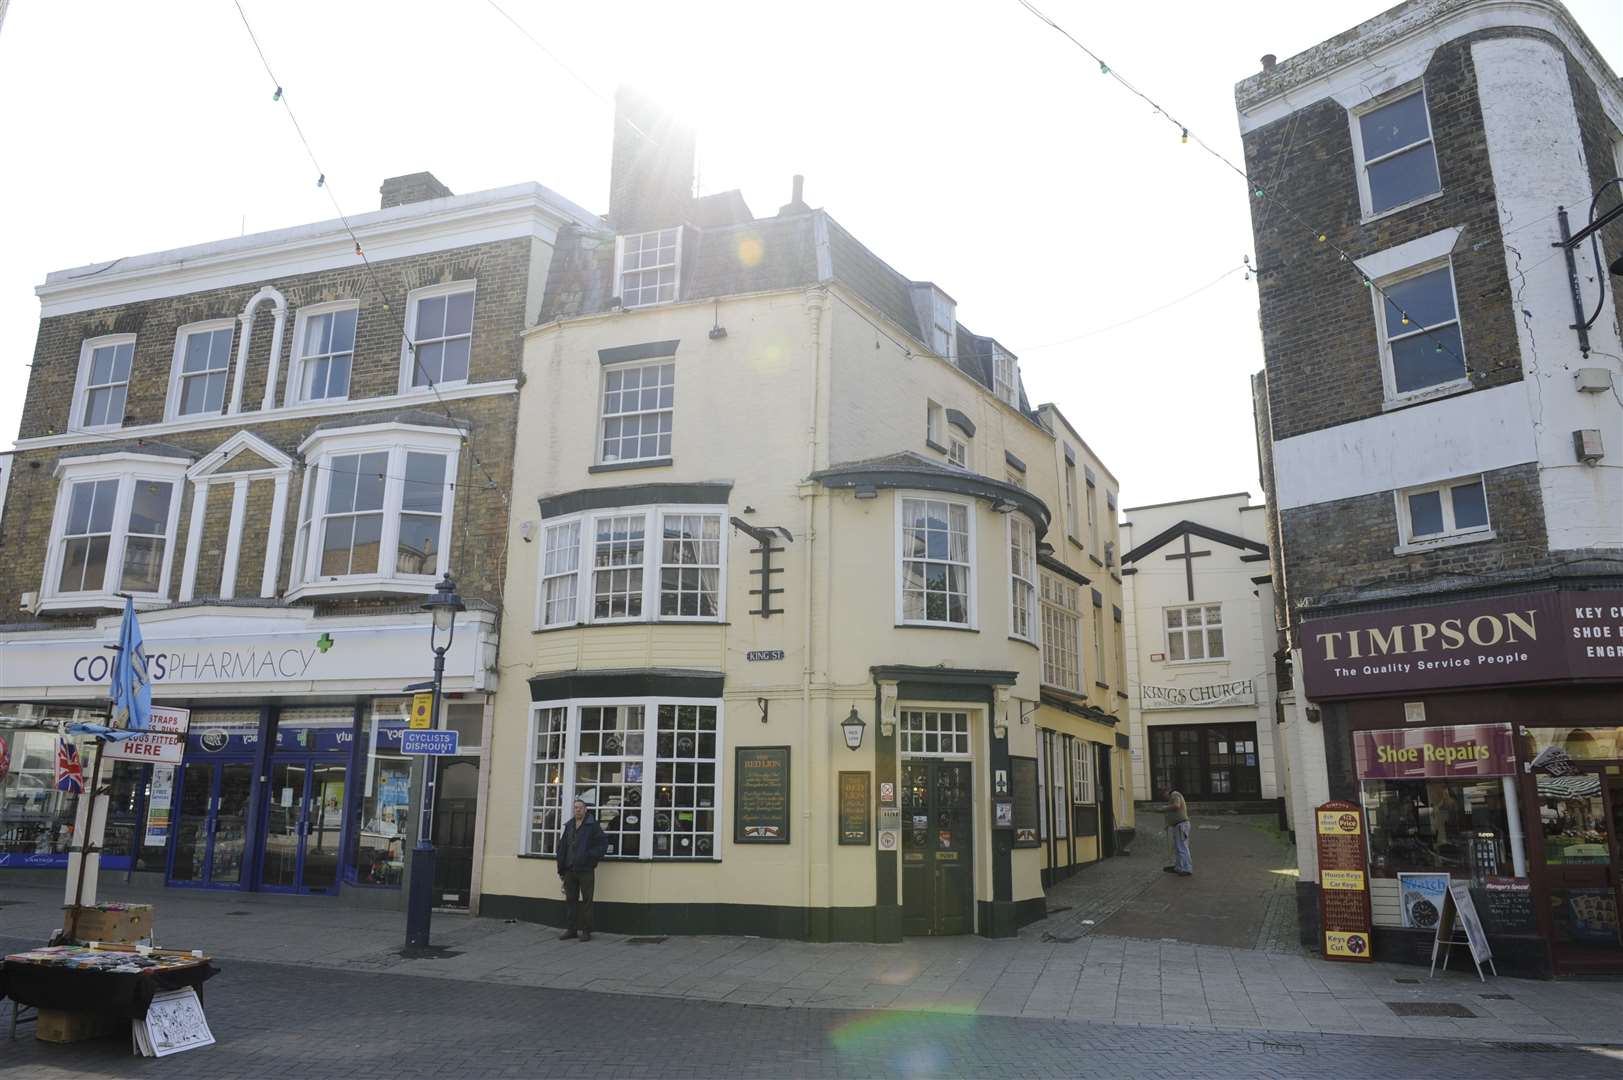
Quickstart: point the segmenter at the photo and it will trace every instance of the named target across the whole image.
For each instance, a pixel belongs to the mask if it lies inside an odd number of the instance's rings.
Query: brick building
[[[1500,963],[1541,972],[1623,967],[1618,915],[1623,737],[1623,378],[1620,313],[1604,268],[1623,248],[1623,227],[1614,224],[1567,256],[1558,244],[1623,198],[1623,88],[1560,3],[1413,0],[1238,83],[1236,97],[1249,175],[1270,179],[1252,207],[1267,371],[1254,384],[1277,585],[1294,674],[1290,781],[1301,844],[1303,923],[1316,947],[1345,947],[1319,937],[1313,806],[1331,798],[1362,802],[1374,927],[1375,956],[1422,957],[1430,950],[1439,887],[1468,885]]]
[[[64,865],[77,801],[51,784],[58,721],[101,714],[123,593],[133,597],[143,625],[157,704],[190,709],[190,731],[181,763],[116,763],[103,866],[174,885],[348,895],[378,904],[398,903],[419,821],[409,810],[424,780],[422,767],[398,753],[408,686],[432,671],[427,617],[418,605],[449,572],[468,605],[447,658],[448,705],[438,723],[459,729],[466,755],[440,763],[441,902],[465,904],[472,889],[474,798],[494,668],[523,329],[536,318],[557,232],[592,217],[535,183],[457,196],[426,172],[385,181],[380,211],[330,221],[59,271],[37,288],[42,312],[19,438],[0,473],[0,735],[10,743],[12,769],[0,784],[0,871]]]

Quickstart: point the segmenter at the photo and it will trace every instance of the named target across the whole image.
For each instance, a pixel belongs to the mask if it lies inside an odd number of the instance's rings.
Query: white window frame
[[[1097,553],[1099,549],[1099,541],[1097,499],[1097,485],[1091,481],[1085,481],[1085,501],[1088,533],[1087,544],[1089,553]]]
[[[896,625],[978,630],[977,576],[976,504],[974,500],[934,492],[897,490],[894,499],[895,509],[893,570],[895,577],[894,596]],[[924,500],[962,506],[967,509],[967,559],[963,564],[968,570],[966,585],[966,622],[957,622],[922,619],[908,619],[904,617],[904,591],[905,573],[903,569],[904,509],[906,500]]]
[[[138,606],[153,606],[166,603],[170,592],[180,507],[184,494],[187,462],[182,459],[135,453],[118,453],[63,460],[56,469],[57,492],[37,611],[88,608],[122,608],[123,602],[117,594],[123,590],[121,578],[135,483],[147,480],[172,484],[160,585],[156,592],[131,593]],[[66,593],[58,591],[63,555],[63,546],[72,490],[75,484],[113,479],[119,482],[112,523],[102,589]]]
[[[979,709],[959,707],[941,707],[925,704],[912,704],[897,707],[897,744],[899,756],[903,758],[947,760],[973,760],[977,728],[976,719],[981,713]],[[910,749],[912,734],[919,735],[922,743],[933,733],[937,739],[937,749]],[[944,732],[952,737],[955,744],[962,745],[964,749],[940,750],[940,741]],[[939,722],[942,717],[955,718],[949,731]],[[963,730],[959,731],[955,720],[961,716],[964,720]],[[923,722],[914,731],[912,723],[914,718]],[[929,722],[932,715],[937,721],[932,730]]]
[[[1000,349],[993,348],[993,391],[995,396],[1012,408],[1019,409],[1019,372],[1016,358]]]
[[[359,300],[346,299],[305,306],[298,310],[295,316],[293,341],[283,405],[334,403],[348,401],[354,388],[355,353],[359,351]],[[357,314],[356,338],[351,353],[351,364],[348,390],[343,396],[311,398],[305,396],[303,385],[307,357],[303,351],[307,325],[310,319],[346,310],[355,310]],[[415,313],[415,302],[410,308]]]
[[[1078,471],[1075,463],[1067,458],[1064,465],[1063,473],[1064,491],[1063,496],[1067,533],[1067,537],[1080,543],[1078,538],[1080,529],[1076,492]]]
[[[1046,569],[1039,574],[1042,591],[1039,607],[1043,621],[1041,683],[1073,693],[1084,693],[1085,673],[1080,586]],[[1067,647],[1075,672],[1075,684],[1054,681],[1066,674],[1058,659]],[[1064,631],[1068,619],[1074,624],[1074,632],[1069,634]],[[1072,602],[1068,606],[1065,600],[1067,594]]]
[[[1020,513],[1011,512],[1007,516],[1005,547],[1008,567],[1010,637],[1041,647],[1041,618],[1038,601],[1038,575],[1036,559],[1036,530],[1034,525]],[[1016,543],[1021,539],[1020,550],[1025,574],[1016,563]],[[1028,631],[1022,634],[1018,628],[1023,608]]]
[[[595,410],[596,416],[593,461],[598,466],[615,466],[672,462],[674,458],[676,423],[674,393],[677,378],[676,359],[673,355],[600,365],[600,373]],[[613,419],[622,419],[632,415],[645,416],[668,412],[670,416],[671,447],[668,453],[659,453],[657,445],[653,456],[617,457],[611,461],[605,455],[606,428],[610,416],[605,413],[608,374],[612,371],[622,373],[633,368],[641,370],[668,366],[672,368],[672,402],[670,406],[647,410],[639,409],[629,412],[624,411],[614,414]]]
[[[128,389],[135,370],[134,346],[138,335],[128,333],[104,335],[84,339],[81,344],[80,356],[70,411],[67,431],[91,433],[119,430],[122,426],[124,413],[128,411]],[[132,350],[130,371],[123,384],[125,388],[125,408],[121,410],[118,422],[95,425],[83,425],[83,419],[91,388],[89,384],[93,354],[97,348],[116,347],[129,343]],[[112,386],[116,383],[106,383],[97,386]]]
[[[927,421],[926,444],[945,452],[947,448],[947,424],[945,407],[931,398],[927,403]]]
[[[1465,352],[1464,335],[1458,300],[1457,279],[1450,254],[1405,267],[1373,282],[1376,287],[1369,290],[1375,314],[1384,395],[1388,405],[1409,403],[1453,394],[1470,387],[1469,362]],[[1449,325],[1460,326],[1460,357],[1463,373],[1456,379],[1404,392],[1398,391],[1391,342],[1420,335],[1431,329]],[[1443,268],[1448,270],[1455,315],[1453,320],[1414,330],[1391,339],[1387,330],[1385,288]]]
[[[1393,553],[1403,554],[1495,539],[1496,533],[1492,524],[1491,507],[1488,503],[1485,474],[1474,474],[1394,491],[1399,535],[1399,542]],[[1462,529],[1456,526],[1453,502],[1453,488],[1473,484],[1481,485],[1487,521],[1482,525]],[[1444,527],[1443,532],[1415,538],[1410,512],[1409,497],[1438,492]]]
[[[169,382],[166,397],[165,422],[186,421],[226,415],[232,406],[234,368],[236,360],[234,347],[237,343],[237,319],[229,317],[196,322],[180,326],[177,330]],[[218,412],[197,412],[186,414],[180,413],[183,367],[187,342],[191,335],[201,333],[211,333],[228,328],[233,330],[232,346],[228,346],[221,406]]]
[[[722,862],[728,837],[730,785],[735,781],[728,768],[724,701],[719,698],[636,696],[559,699],[530,704],[526,753],[520,765],[525,811],[518,819],[517,854],[552,859],[553,854],[535,850],[531,845],[533,816],[536,812],[534,770],[537,765],[537,719],[545,709],[565,709],[564,754],[560,764],[560,829],[569,816],[569,808],[577,794],[577,767],[594,759],[579,756],[580,710],[595,707],[639,707],[643,708],[642,807],[645,811],[639,826],[641,852],[635,856],[609,855],[605,861],[668,864]],[[661,705],[710,707],[715,709],[715,757],[710,762],[715,770],[713,818],[712,851],[710,855],[682,857],[653,855],[656,774],[659,759],[657,746],[658,710]]]
[[[1096,802],[1093,765],[1094,752],[1092,743],[1085,738],[1073,737],[1071,741],[1071,789],[1069,793],[1070,801],[1073,805],[1090,805]]]
[[[689,623],[720,623],[726,621],[729,538],[727,507],[721,504],[692,504],[676,503],[592,509],[542,520],[533,623],[534,630],[576,626],[682,622]],[[719,561],[715,616],[660,615],[663,522],[666,516],[706,515],[718,518]],[[595,617],[593,579],[596,568],[592,551],[587,550],[596,543],[596,525],[599,520],[614,517],[642,517],[644,522],[641,597],[642,615],[631,617]],[[574,619],[547,623],[545,591],[546,581],[566,577],[566,573],[547,575],[545,570],[548,530],[578,522]]]
[[[685,230],[679,225],[666,228],[646,230],[641,232],[618,235],[615,239],[613,276],[613,295],[621,300],[622,306],[628,310],[678,302],[681,298],[681,278],[683,235]],[[627,272],[624,266],[627,240],[674,231],[675,237],[673,262],[640,267],[630,272],[639,274],[668,267],[673,270],[672,293],[670,298],[629,304],[625,298],[624,277]],[[639,285],[639,290],[644,292],[643,287]]]
[[[1092,609],[1092,622],[1094,633],[1094,643],[1093,656],[1095,667],[1095,673],[1094,678],[1096,687],[1101,686],[1108,688],[1105,678],[1106,670],[1104,644],[1103,615],[1103,607],[1099,604],[1093,604]]]
[[[1209,602],[1185,603],[1165,605],[1162,609],[1161,624],[1168,665],[1191,665],[1228,662],[1227,646],[1229,638],[1221,600]],[[1203,623],[1199,626],[1204,656],[1192,659],[1188,657],[1187,636],[1191,629],[1187,621],[1189,610],[1201,610]],[[1224,652],[1216,657],[1210,654],[1206,630],[1217,629],[1223,631]],[[1184,635],[1183,659],[1172,660],[1171,638],[1174,632]],[[1181,626],[1175,629],[1168,626],[1167,611],[1179,610]],[[1204,609],[1216,606],[1219,610],[1218,621],[1214,623],[1205,622]]]
[[[413,289],[407,293],[403,338],[401,344],[399,382],[399,394],[419,394],[433,390],[467,386],[472,380],[474,363],[473,344],[478,314],[478,298],[477,279],[465,279]],[[413,384],[415,365],[414,353],[418,307],[421,300],[442,296],[447,297],[469,291],[474,294],[474,310],[470,319],[469,342],[469,369],[467,377],[459,380],[435,380],[432,384],[419,387]],[[357,349],[359,345],[359,326],[357,326]],[[433,341],[449,340],[449,338],[437,338]]]
[[[968,461],[969,455],[968,437],[948,433],[947,465],[969,471]]]
[[[290,576],[293,585],[286,598],[362,592],[432,594],[436,580],[448,571],[457,505],[461,436],[459,431],[390,423],[336,431],[316,432],[299,447],[306,463],[295,530],[296,537]],[[334,457],[370,453],[387,453],[378,571],[371,573],[336,576],[320,574],[323,528],[330,481],[329,463]],[[438,555],[432,574],[401,574],[396,571],[407,453],[412,452],[445,456],[447,495],[442,503]],[[303,526],[308,513],[309,531]]]
[[[1440,164],[1436,154],[1435,127],[1430,116],[1429,103],[1423,81],[1417,81],[1381,95],[1348,111],[1361,212],[1361,223],[1367,223],[1441,197],[1443,191]],[[1380,211],[1374,211],[1368,172],[1369,167],[1425,144],[1431,145],[1434,168],[1438,176],[1438,190]],[[1399,102],[1418,93],[1421,97],[1428,128],[1428,137],[1384,154],[1372,161],[1366,160],[1362,136],[1361,118],[1369,113]]]

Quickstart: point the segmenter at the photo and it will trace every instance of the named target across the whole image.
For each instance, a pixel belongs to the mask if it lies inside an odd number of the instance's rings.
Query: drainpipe
[[[822,347],[821,322],[826,296],[822,289],[814,289],[807,292],[807,314],[809,322],[811,353],[806,475],[800,486],[803,509],[802,527],[804,543],[802,652],[803,660],[801,693],[803,718],[808,740],[803,782],[807,807],[803,829],[808,841],[805,848],[807,855],[803,869],[803,909],[806,913],[808,937],[810,933],[812,894],[812,845],[809,831],[811,815],[811,751],[820,730],[826,757],[827,732],[812,723],[811,686],[813,671],[813,623],[812,600],[815,574],[814,569],[815,536],[814,519],[816,484],[808,478],[817,468]]]
[[[279,352],[283,334],[286,312],[286,298],[272,286],[264,286],[250,299],[238,319],[241,325],[231,397],[227,412],[234,415],[241,412],[241,408],[254,314],[260,302],[271,300],[275,306],[275,318],[266,401],[266,409],[274,395],[272,388],[279,363]]]

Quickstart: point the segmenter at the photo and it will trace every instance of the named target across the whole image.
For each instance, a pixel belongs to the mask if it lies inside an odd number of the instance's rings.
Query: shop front
[[[1323,727],[1332,798],[1359,801],[1365,813],[1375,957],[1427,962],[1448,884],[1468,884],[1500,971],[1544,974],[1623,973],[1623,882],[1623,650],[1623,592],[1548,591],[1423,608],[1389,610],[1303,623],[1304,680]]]
[[[476,894],[472,853],[482,746],[494,628],[490,617],[471,612],[447,657],[446,700],[435,725],[459,731],[461,770],[426,772],[426,759],[401,753],[401,736],[411,722],[411,698],[401,692],[431,665],[426,617],[412,614],[319,619],[298,611],[158,612],[142,618],[156,705],[188,710],[189,728],[179,762],[111,762],[112,797],[102,861],[104,888],[121,882],[209,891],[260,891],[312,896],[340,896],[379,906],[403,906],[411,850],[427,820],[438,841],[460,841],[437,868],[437,903],[467,908]],[[61,722],[104,716],[106,645],[114,639],[116,619],[92,629],[5,636],[0,646],[5,701],[0,701],[0,736],[12,749],[13,767],[0,778],[0,872],[65,869],[80,795],[58,780],[57,757],[77,757],[88,777],[92,741],[58,737]],[[453,826],[420,813],[425,780],[436,811],[438,786],[448,790]]]

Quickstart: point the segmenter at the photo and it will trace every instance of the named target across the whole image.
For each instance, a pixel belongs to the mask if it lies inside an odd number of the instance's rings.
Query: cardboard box
[[[150,939],[152,931],[153,906],[145,904],[124,904],[115,906],[85,906],[79,910],[75,939],[82,942],[94,941],[124,943],[133,943]],[[71,905],[65,905],[63,915],[65,929],[73,922]]]
[[[56,1043],[68,1043],[82,1041],[114,1033],[131,1022],[122,1018],[103,1014],[39,1009],[36,1024],[36,1039]]]

